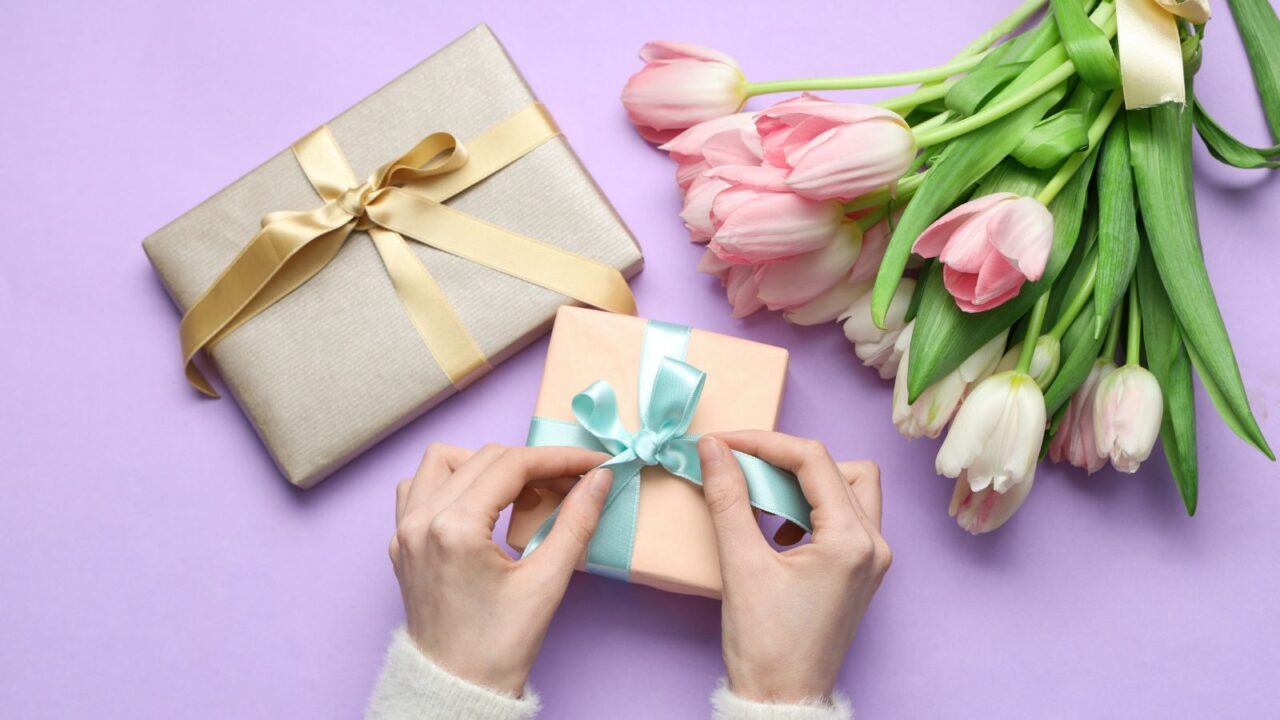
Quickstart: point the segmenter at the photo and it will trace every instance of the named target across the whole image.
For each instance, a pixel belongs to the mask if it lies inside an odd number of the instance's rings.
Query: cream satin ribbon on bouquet
[[[560,133],[544,107],[535,103],[513,114],[465,145],[451,134],[440,132],[428,135],[404,155],[378,168],[367,181],[360,184],[327,125],[319,128],[292,145],[296,159],[324,204],[314,210],[273,212],[264,217],[261,230],[185,314],[179,327],[187,378],[199,391],[216,398],[217,394],[192,360],[201,349],[206,349],[320,272],[335,256],[353,231],[366,231],[373,240],[397,294],[428,350],[455,386],[462,387],[491,366],[433,278],[405,242],[407,238],[608,311],[634,315],[635,301],[623,275],[613,267],[495,226],[444,205],[444,201],[497,172]]]
[[[1119,60],[1126,108],[1133,109],[1153,106],[1168,102],[1185,103],[1185,80],[1182,54],[1176,18],[1181,17],[1194,24],[1202,24],[1208,21],[1210,14],[1208,0],[1115,0],[1119,48]]]

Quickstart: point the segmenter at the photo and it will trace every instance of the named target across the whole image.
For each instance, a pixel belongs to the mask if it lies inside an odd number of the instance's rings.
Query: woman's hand
[[[880,534],[881,502],[878,467],[869,462],[836,464],[821,443],[769,432],[743,431],[706,436],[698,442],[705,496],[716,527],[723,584],[722,647],[730,690],[743,698],[769,702],[789,702],[828,697],[861,618],[890,564],[890,550]],[[781,553],[774,551],[762,535],[750,505],[743,475],[729,448],[756,456],[795,473],[812,508],[813,542]],[[800,539],[784,525],[778,536]]]
[[[609,458],[602,454],[575,448],[506,448],[491,444],[474,453],[448,445],[432,445],[413,479],[401,482],[397,489],[396,530],[389,551],[401,589],[410,637],[437,665],[470,682],[517,696],[521,695],[552,617],[596,527],[613,474],[606,470],[594,470],[581,481],[575,479]],[[500,511],[512,503],[526,485],[568,492],[552,530],[539,548],[525,559],[514,560],[491,539]]]

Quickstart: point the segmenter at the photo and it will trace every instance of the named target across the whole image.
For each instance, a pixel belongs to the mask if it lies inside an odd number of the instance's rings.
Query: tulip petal
[[[831,242],[824,248],[780,261],[756,266],[755,280],[759,290],[759,297],[769,309],[774,310],[796,307],[810,301],[846,278],[858,255],[861,243],[857,225],[849,221],[841,224]]]
[[[996,298],[1004,296],[1012,290],[1016,292],[1026,280],[1022,272],[999,253],[992,253],[984,262],[977,274],[972,299],[975,305],[987,305]]]
[[[1013,193],[994,193],[989,195],[979,197],[964,203],[937,219],[918,236],[912,247],[912,252],[927,258],[936,257],[941,254],[951,236],[957,229],[974,216],[991,208],[1004,201],[1017,198]]]
[[[1018,268],[1027,279],[1038,280],[1042,275],[1053,244],[1053,217],[1046,207],[1034,198],[1020,197],[996,210],[987,227],[989,242],[1014,266]]]

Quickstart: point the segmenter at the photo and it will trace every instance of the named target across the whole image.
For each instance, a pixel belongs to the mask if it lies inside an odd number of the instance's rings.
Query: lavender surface
[[[945,516],[952,483],[933,474],[934,442],[901,440],[889,420],[890,388],[860,366],[836,325],[793,329],[771,314],[734,322],[715,281],[693,270],[701,249],[685,241],[670,162],[634,134],[616,98],[644,40],[666,38],[704,43],[735,55],[753,80],[896,70],[941,63],[1013,5],[1012,0],[801,3],[433,3],[223,2],[205,9],[164,2],[76,3],[61,1],[8,6],[0,71],[7,98],[0,119],[0,196],[6,238],[0,256],[0,713],[8,717],[355,717],[361,709],[402,609],[386,555],[396,481],[412,473],[427,442],[522,442],[541,373],[545,339],[307,493],[284,483],[233,401],[205,401],[184,383],[177,343],[177,314],[141,251],[139,240],[481,20],[493,27],[647,251],[647,269],[634,284],[643,314],[789,347],[793,364],[779,428],[825,440],[839,458],[876,458],[884,472],[885,530],[896,560],[860,631],[840,679],[862,718],[1259,717],[1280,712],[1273,673],[1280,660],[1279,468],[1232,436],[1199,391],[1201,491],[1198,517],[1187,519],[1159,452],[1135,477],[1043,467],[1031,498],[1007,527],[972,539]],[[545,718],[702,718],[720,672],[718,606],[713,602],[579,575],[552,627],[533,677],[546,702]],[[1280,266],[1280,182],[1273,174],[1230,170],[1214,162],[1196,140],[1197,190],[1207,260],[1259,422],[1273,443],[1280,439],[1276,267]],[[1226,3],[1217,2],[1197,87],[1208,108],[1230,129],[1257,145],[1270,144]],[[833,97],[879,98],[879,91]]]

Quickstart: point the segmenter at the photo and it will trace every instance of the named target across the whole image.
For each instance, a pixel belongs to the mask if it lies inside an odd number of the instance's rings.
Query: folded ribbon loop
[[[609,452],[613,457],[602,465],[614,471],[614,479],[595,535],[588,549],[588,570],[594,573],[628,580],[639,502],[641,468],[658,465],[674,475],[699,486],[702,482],[700,461],[696,449],[697,436],[688,434],[707,377],[704,372],[682,361],[690,328],[651,321],[646,330],[640,381],[641,427],[633,433],[627,430],[619,417],[616,393],[607,381],[597,381],[573,398],[571,405],[577,424],[539,417],[532,418],[528,445],[568,445]],[[752,506],[787,519],[807,530],[811,529],[808,506],[793,475],[754,457],[734,451],[734,455],[744,471]],[[557,508],[530,539],[522,553],[527,556],[546,538],[558,514]]]
[[[502,229],[448,207],[444,201],[492,175],[560,133],[543,106],[534,103],[472,140],[470,149],[448,132],[431,133],[400,157],[378,168],[366,182],[360,184],[331,132],[324,125],[293,145],[298,163],[324,204],[314,210],[273,212],[264,217],[262,229],[203,294],[187,310],[180,327],[187,378],[204,394],[218,396],[193,362],[195,356],[309,280],[330,262],[353,231],[367,231],[381,258],[399,298],[428,350],[454,385],[462,387],[489,368],[488,361],[432,277],[406,243],[408,238],[605,310],[634,315],[634,299],[621,273],[615,268]]]

